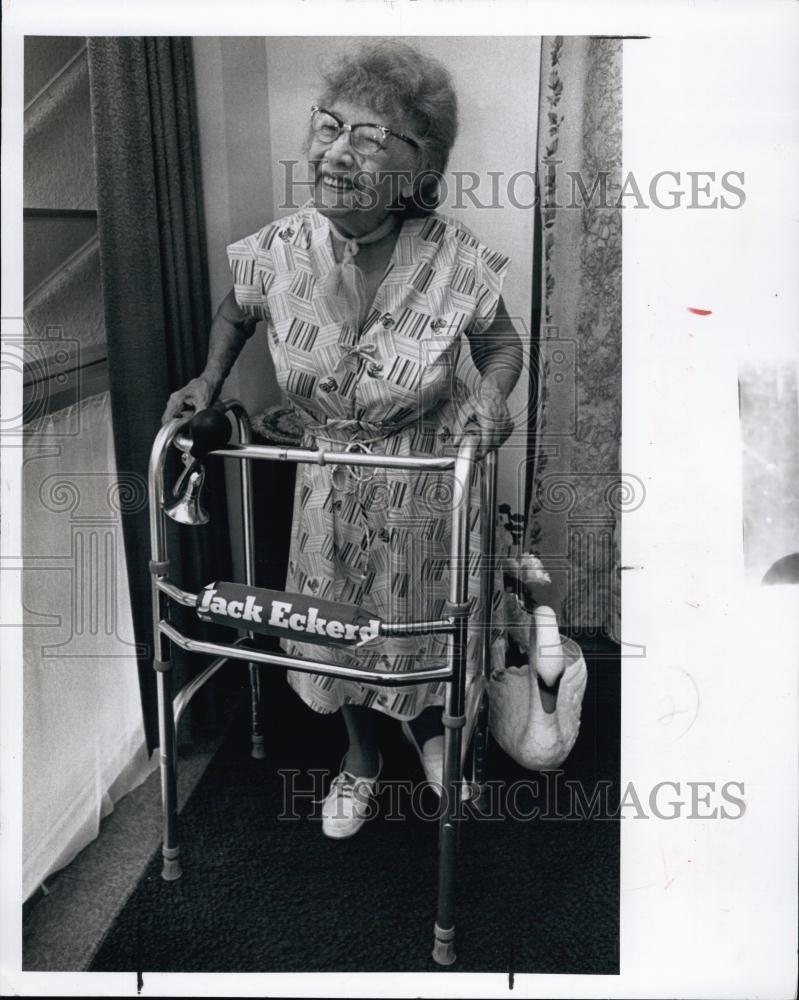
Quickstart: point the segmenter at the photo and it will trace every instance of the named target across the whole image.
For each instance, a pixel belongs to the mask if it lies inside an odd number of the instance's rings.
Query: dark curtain
[[[189,39],[145,37],[88,38],[88,50],[97,181],[98,223],[114,436],[118,473],[146,477],[150,451],[168,395],[203,370],[207,351],[210,308],[191,44]],[[170,524],[169,543],[173,578],[191,591],[214,579],[229,576],[229,549],[222,469],[209,470],[206,504],[212,517],[209,528],[188,528]],[[147,645],[148,653],[139,660],[139,671],[148,746],[157,745],[155,678],[152,668],[152,634],[149,561],[150,553],[148,512],[146,508],[122,514],[136,640]],[[175,686],[183,682],[194,666],[176,650]]]

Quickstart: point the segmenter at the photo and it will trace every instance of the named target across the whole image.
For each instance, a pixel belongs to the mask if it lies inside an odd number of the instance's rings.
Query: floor
[[[163,891],[156,857],[161,841],[160,780],[157,772],[119,803],[114,811],[103,823],[101,834],[71,865],[47,881],[46,887],[26,904],[23,922],[23,969],[34,971],[81,971],[93,968],[113,968],[114,954],[121,955],[122,968],[132,968],[124,954],[131,927],[138,931],[164,906],[149,897]],[[242,867],[240,891],[226,915],[234,934],[216,960],[224,962],[226,954],[238,962],[253,961],[253,968],[264,969],[261,956],[251,951],[238,956],[242,936],[235,924],[239,903],[257,883],[245,862],[252,863],[252,835],[230,830],[224,820],[232,811],[221,812],[222,795],[231,794],[237,801],[233,814],[255,810],[255,831],[264,825],[259,811],[269,790],[248,765],[246,691],[241,686],[231,704],[238,703],[238,710],[226,713],[227,724],[214,736],[198,742],[180,756],[179,803],[181,810],[201,781],[207,795],[208,780],[215,771],[221,771],[215,780],[223,791],[209,801],[197,792],[183,820],[189,829],[194,821],[195,874],[205,868],[208,875],[218,872],[222,840],[231,837],[229,868]],[[570,857],[582,857],[587,881],[574,887],[569,930],[552,934],[552,945],[566,949],[563,954],[551,954],[554,972],[573,962],[575,947],[565,945],[593,888],[602,883],[596,906],[601,909],[611,903],[606,920],[608,943],[596,941],[596,956],[584,955],[584,960],[608,966],[589,971],[609,971],[617,958],[612,904],[618,872],[614,843],[605,843],[607,823],[587,832],[582,844],[568,842],[568,837],[577,835],[566,828],[559,834],[552,824],[546,824],[538,839],[523,838],[516,846],[518,850],[551,852],[553,885],[541,884],[542,902],[547,898],[566,899],[557,873],[565,870],[557,852],[570,852]],[[617,650],[608,659],[600,644],[589,658],[589,644],[583,643],[591,680],[584,705],[581,735],[571,761],[578,775],[589,777],[598,773],[618,779],[618,669]],[[296,762],[307,749],[308,735],[315,731],[326,745],[339,739],[332,717],[320,724],[319,719],[289,718],[298,709],[291,700],[281,705],[279,697],[271,725],[277,745],[268,754],[280,762],[279,744],[287,743],[289,759]],[[221,941],[220,914],[209,913],[201,895],[188,902],[183,924],[197,920],[195,930],[206,934],[208,944]],[[292,889],[271,916],[272,924],[298,907]],[[303,832],[310,839],[299,855],[305,859],[330,845],[318,846],[318,831]],[[290,864],[302,837],[295,833],[280,849]],[[603,851],[611,869],[598,880],[589,877]],[[404,937],[410,910],[397,914],[396,936]],[[188,968],[208,968],[208,945]],[[284,967],[291,967],[300,952],[290,951],[283,957]],[[420,825],[414,837],[435,839],[434,833]],[[180,898],[190,892],[196,880],[181,881]],[[384,960],[388,968],[397,958],[389,942]],[[185,943],[187,952],[197,948],[197,933],[189,935]],[[526,922],[524,907],[529,905],[520,889],[519,916]],[[280,884],[272,884],[263,895],[279,898]],[[398,761],[398,774],[413,766],[414,760]],[[383,850],[377,825],[373,833],[376,850]],[[331,871],[329,858],[320,859],[320,870]],[[318,899],[320,911],[329,910],[330,900]],[[291,923],[306,920],[301,906]],[[477,841],[473,846],[476,858],[486,848]],[[262,828],[255,849],[261,850],[265,832]],[[540,968],[541,955],[531,953],[531,960]],[[206,846],[202,843],[209,822],[211,829]],[[414,968],[415,957],[408,955],[408,968]],[[288,738],[280,737],[280,727],[286,727]],[[506,958],[498,953],[495,961],[501,965]],[[353,955],[354,968],[364,968]],[[193,891],[201,891],[202,877]],[[234,836],[246,837],[237,845]],[[483,865],[488,879],[490,864]],[[263,770],[264,761],[254,766]],[[463,844],[468,854],[469,839]],[[362,928],[368,938],[369,926]],[[387,900],[384,913],[391,909]],[[292,748],[291,741],[302,741]],[[172,896],[176,906],[180,897]],[[145,969],[159,966],[144,964]]]

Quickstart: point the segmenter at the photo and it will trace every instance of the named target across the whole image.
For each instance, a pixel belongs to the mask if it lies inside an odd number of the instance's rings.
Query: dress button
[[[329,376],[319,384],[319,388],[325,393],[329,393],[334,391],[338,388],[338,384],[335,378]]]
[[[384,366],[380,363],[370,363],[367,368],[367,373],[369,377],[376,378],[382,377],[382,371]]]
[[[282,240],[287,241],[291,239],[294,236],[295,232],[290,226],[280,231],[279,235]]]
[[[394,325],[394,320],[390,313],[385,313],[382,317],[381,322],[384,328],[388,328]]]
[[[446,320],[440,317],[431,322],[431,329],[437,331],[441,329],[447,325]]]

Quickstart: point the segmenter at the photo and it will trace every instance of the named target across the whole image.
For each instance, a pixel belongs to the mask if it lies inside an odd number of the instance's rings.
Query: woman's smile
[[[342,191],[352,190],[354,185],[350,178],[342,175],[334,175],[323,173],[322,178],[322,183],[333,190]]]
[[[322,210],[326,208],[344,207],[348,208],[355,207],[352,203],[352,198],[346,198],[352,193],[358,191],[358,186],[352,177],[341,173],[332,173],[320,168],[317,177],[317,189],[323,189],[321,203],[318,207]],[[331,203],[331,194],[333,199]]]
[[[361,213],[377,201],[373,188],[359,184],[358,178],[349,174],[332,172],[325,169],[323,164],[316,164],[315,203],[321,214],[331,216],[346,225],[346,217],[353,213]],[[363,177],[364,181],[369,181],[369,177]]]

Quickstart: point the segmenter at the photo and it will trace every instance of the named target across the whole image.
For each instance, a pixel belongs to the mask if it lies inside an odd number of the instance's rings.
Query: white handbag
[[[538,607],[532,615],[526,611],[514,595],[506,592],[504,612],[506,632],[529,654],[529,662],[519,667],[506,665],[507,640],[494,643],[492,650],[492,672],[489,684],[489,728],[494,738],[504,751],[523,767],[536,770],[559,767],[573,748],[579,731],[581,706],[587,679],[586,665],[580,648],[574,641],[560,635],[555,614],[550,608]],[[553,707],[551,694],[546,699],[553,711],[545,710],[539,679],[556,695]]]

